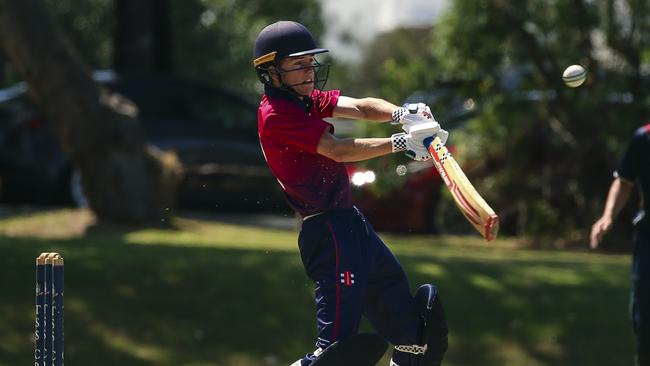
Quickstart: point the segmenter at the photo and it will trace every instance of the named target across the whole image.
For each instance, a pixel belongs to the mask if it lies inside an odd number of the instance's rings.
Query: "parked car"
[[[353,164],[347,165],[352,184],[353,201],[363,212],[375,229],[381,231],[431,233],[438,233],[436,214],[441,197],[443,181],[430,160],[426,162],[410,161],[403,166],[403,175],[398,178],[387,176],[392,175],[398,175],[399,166],[392,169],[386,169],[378,172],[358,167]],[[400,179],[401,184],[397,187],[378,194],[372,187],[379,179]]]
[[[207,85],[169,77],[121,78],[111,71],[95,73],[95,79],[102,85],[129,98],[138,106],[139,116],[147,142],[165,150],[172,150],[177,153],[186,173],[178,194],[179,206],[234,210],[287,211],[282,192],[266,164],[257,137],[257,105],[243,96]],[[0,200],[11,203],[70,203],[83,206],[85,200],[78,173],[63,152],[49,122],[27,96],[27,85],[23,83],[0,91],[0,173],[1,189]]]

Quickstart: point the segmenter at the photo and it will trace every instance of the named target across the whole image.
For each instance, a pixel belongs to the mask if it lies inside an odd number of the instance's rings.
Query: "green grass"
[[[0,218],[0,263],[2,270],[2,290],[0,294],[0,366],[30,365],[33,355],[34,300],[34,258],[43,251],[60,251],[66,259],[65,341],[67,365],[170,365],[202,366],[227,365],[287,365],[313,348],[315,329],[312,288],[303,271],[297,251],[297,231],[263,228],[192,219],[177,219],[177,230],[135,230],[101,229],[82,234],[90,219],[84,211],[59,210]],[[456,366],[617,365],[632,364],[633,340],[628,314],[629,256],[574,252],[549,252],[518,249],[515,240],[505,240],[486,245],[475,237],[383,236],[407,270],[413,288],[428,281],[439,285],[450,328],[450,346],[444,365]]]

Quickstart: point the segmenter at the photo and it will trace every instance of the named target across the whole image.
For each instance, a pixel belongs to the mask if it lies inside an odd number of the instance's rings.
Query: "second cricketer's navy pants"
[[[632,275],[632,294],[631,298],[632,312],[632,320],[637,342],[637,365],[642,366],[650,366],[650,229],[646,228],[639,228],[635,236],[634,247]]]
[[[300,254],[308,276],[315,284],[315,297],[317,308],[318,339],[315,346],[324,349],[332,343],[357,333],[362,315],[366,316],[378,333],[393,344],[415,344],[418,320],[414,310],[414,303],[405,273],[398,261],[378,236],[362,214],[355,208],[329,211],[307,219],[303,223],[299,238]]]

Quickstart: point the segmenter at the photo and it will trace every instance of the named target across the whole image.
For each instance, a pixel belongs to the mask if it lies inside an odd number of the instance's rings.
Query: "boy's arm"
[[[633,183],[620,178],[616,178],[611,185],[609,191],[602,216],[593,224],[590,237],[590,247],[593,249],[597,248],[604,235],[611,229],[613,221],[620,212],[629,198],[634,185]]]
[[[327,131],[324,131],[317,148],[318,153],[336,161],[343,162],[361,161],[388,154],[392,152],[392,145],[391,138],[345,138],[339,139]]]
[[[369,97],[358,99],[344,96],[340,96],[337,105],[333,111],[333,117],[337,117],[355,119],[361,119],[378,122],[387,122],[392,120],[392,113],[400,107],[382,99]]]

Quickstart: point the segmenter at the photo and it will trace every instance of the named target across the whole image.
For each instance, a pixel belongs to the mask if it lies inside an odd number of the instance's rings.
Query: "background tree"
[[[600,211],[603,198],[622,147],[637,126],[648,117],[647,84],[642,77],[642,66],[648,64],[650,14],[648,2],[639,1],[533,1],[517,3],[496,0],[479,2],[461,0],[455,1],[437,30],[438,40],[434,49],[440,62],[439,79],[461,78],[473,83],[472,91],[478,98],[482,112],[463,133],[455,135],[451,141],[462,146],[465,157],[488,172],[481,189],[501,212],[506,233],[583,239],[589,225]],[[590,72],[586,85],[570,90],[562,84],[561,75],[564,68],[573,63],[583,64]]]
[[[3,43],[13,66],[7,73],[10,83],[25,80],[31,85],[30,93],[54,123],[64,150],[81,170],[91,206],[100,217],[123,221],[158,220],[173,205],[173,186],[179,169],[173,155],[162,153],[144,145],[133,107],[127,100],[98,89],[89,77],[84,62],[92,69],[114,68],[126,75],[160,72],[207,83],[223,85],[244,93],[259,92],[255,75],[250,64],[254,39],[263,26],[278,19],[294,19],[309,25],[316,35],[321,33],[320,7],[317,1],[290,0],[252,3],[242,1],[196,0],[170,3],[166,0],[135,2],[116,0],[42,0],[78,52],[73,52],[67,43],[55,36],[53,41],[46,34],[56,35],[56,28],[48,18],[42,23],[32,21],[37,15],[39,20],[48,17],[40,2],[31,0],[23,5],[4,2],[3,15],[12,21],[3,22]],[[35,15],[26,22],[17,21],[13,14],[26,10],[30,6],[36,7]],[[38,24],[31,28],[26,24]]]
[[[114,8],[114,0],[43,0],[48,12],[52,16],[55,23],[74,48],[84,64],[93,69],[108,69],[113,67],[114,42],[113,38],[116,22]]]
[[[346,82],[367,87],[360,93],[378,95],[397,102],[420,99],[430,104],[437,119],[452,132],[450,142],[478,188],[500,213],[503,234],[528,236],[557,244],[583,241],[590,224],[602,209],[602,202],[622,148],[636,127],[649,117],[648,78],[643,76],[649,65],[650,5],[640,1],[534,1],[516,3],[493,0],[479,1],[457,0],[433,28],[396,30],[379,37],[370,45],[360,66],[352,69]],[[571,89],[562,84],[561,75],[565,67],[577,62],[589,69],[588,82],[580,88]],[[446,220],[445,227],[454,227],[455,220],[463,220],[452,204],[437,214]],[[386,135],[391,127],[374,125],[373,134]],[[383,169],[394,169],[399,157],[394,158]],[[400,184],[400,178],[396,176],[390,186]]]
[[[305,24],[317,38],[323,31],[319,0],[248,1],[244,0],[189,0],[171,2],[172,24],[172,43],[175,47],[173,54],[176,74],[186,78],[219,84],[243,92],[260,92],[259,82],[252,68],[252,50],[256,36],[263,27],[278,20],[294,20]]]
[[[131,223],[157,222],[164,217],[175,200],[175,188],[180,172],[175,155],[158,151],[145,145],[133,105],[125,99],[101,89],[92,79],[87,69],[53,23],[42,2],[38,0],[13,1],[0,0],[0,42],[6,55],[16,70],[30,85],[29,93],[49,117],[64,150],[80,170],[85,190],[91,207],[100,219]]]
[[[171,56],[172,52],[169,4],[168,0],[141,0],[137,1],[123,0],[114,0],[115,25],[113,63],[115,71],[122,75],[143,75],[157,73],[168,73],[172,72]]]
[[[136,52],[154,54],[144,56],[153,71],[162,71],[179,77],[232,88],[242,92],[255,93],[260,91],[256,77],[251,65],[253,43],[259,31],[269,23],[282,19],[296,20],[308,26],[317,38],[322,35],[324,28],[319,0],[246,1],[242,0],[192,0],[182,1],[154,0],[138,1],[114,0],[43,0],[86,64],[95,69],[130,67],[143,61],[139,59]],[[164,58],[155,60],[151,57]]]
[[[4,56],[0,51],[0,87],[6,85],[5,65],[5,61]]]

